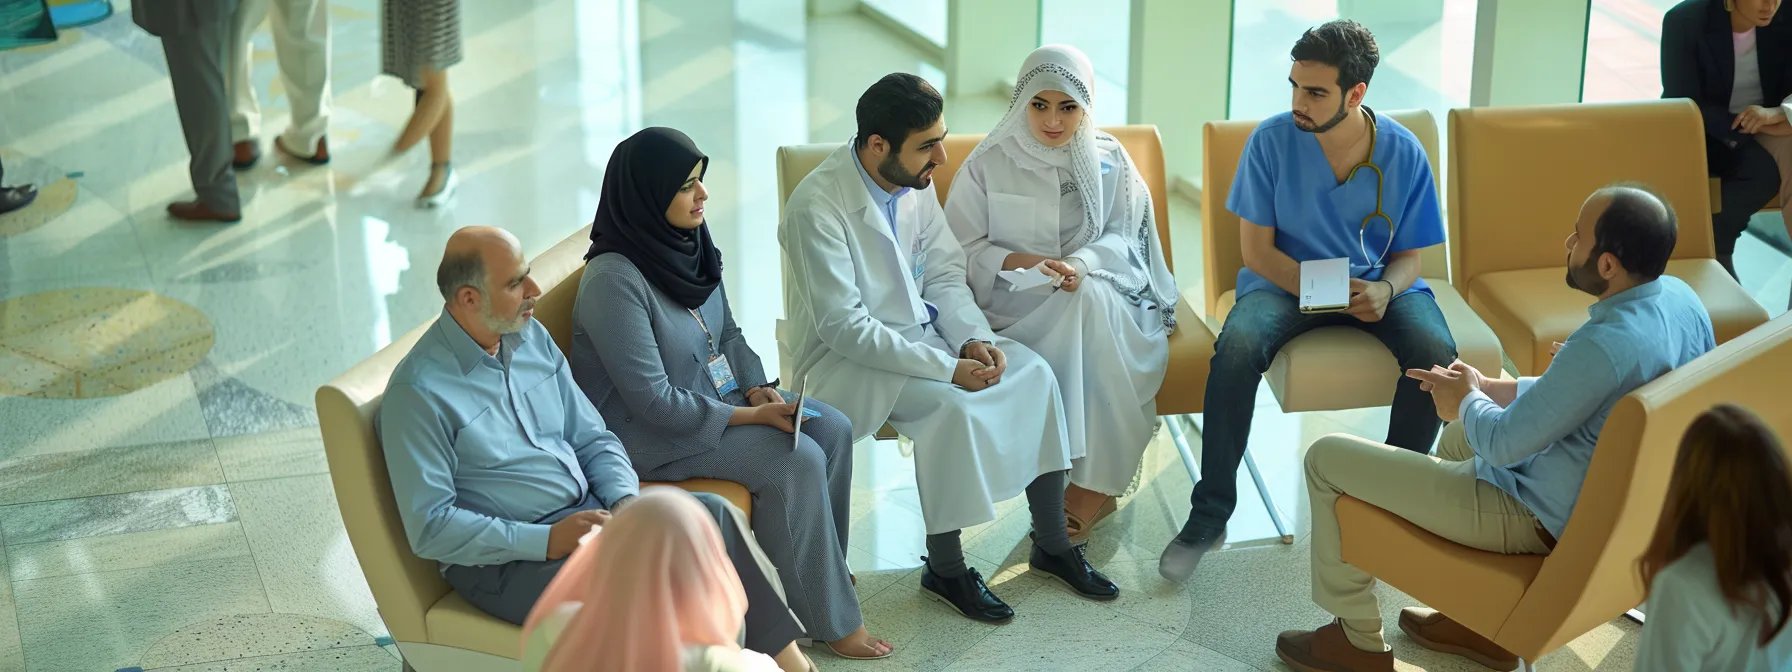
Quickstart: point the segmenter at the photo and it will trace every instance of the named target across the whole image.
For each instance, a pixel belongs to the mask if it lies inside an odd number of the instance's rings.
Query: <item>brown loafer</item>
[[[281,137],[275,137],[274,146],[283,153],[297,160],[313,165],[321,166],[330,162],[326,136],[319,139],[315,148],[315,152],[309,156],[302,155],[287,147]]]
[[[1281,660],[1296,672],[1394,672],[1394,657],[1391,651],[1371,652],[1358,649],[1349,642],[1340,623],[1335,621],[1315,631],[1289,631],[1281,633],[1277,638],[1276,653]]]
[[[1399,626],[1413,641],[1430,650],[1460,656],[1500,672],[1509,672],[1519,668],[1519,657],[1481,635],[1454,621],[1436,610],[1425,608],[1404,608],[1399,617]]]
[[[261,156],[258,144],[254,139],[234,143],[233,150],[233,167],[237,170],[245,170],[254,166]]]
[[[194,221],[207,221],[233,223],[241,220],[240,212],[220,212],[199,201],[189,201],[173,203],[166,207],[169,215],[177,220]]]

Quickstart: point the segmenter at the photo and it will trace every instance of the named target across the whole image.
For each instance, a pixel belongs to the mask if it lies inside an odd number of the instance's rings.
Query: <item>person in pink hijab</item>
[[[710,514],[694,497],[675,487],[649,487],[624,511],[590,532],[543,593],[525,621],[522,640],[524,670],[547,672],[786,672],[816,669],[792,644],[775,659],[739,646],[748,599]]]

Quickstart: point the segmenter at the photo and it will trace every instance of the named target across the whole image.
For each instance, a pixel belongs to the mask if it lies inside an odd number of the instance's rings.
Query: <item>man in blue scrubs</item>
[[[1339,20],[1306,31],[1291,51],[1292,110],[1263,121],[1248,138],[1226,207],[1240,217],[1244,265],[1237,277],[1236,300],[1219,336],[1207,384],[1202,475],[1193,492],[1190,518],[1160,558],[1160,574],[1173,581],[1186,580],[1206,552],[1223,544],[1226,524],[1236,506],[1236,471],[1246,449],[1259,383],[1277,352],[1294,337],[1318,327],[1344,325],[1363,329],[1383,341],[1402,370],[1449,366],[1457,350],[1433,295],[1420,277],[1420,249],[1445,242],[1445,230],[1427,157],[1421,144],[1407,129],[1361,105],[1380,55],[1371,33],[1357,22]],[[1426,453],[1436,438],[1440,423],[1431,397],[1416,380],[1401,378],[1395,394],[1387,444]],[[1351,302],[1345,312],[1303,315],[1298,306],[1300,262],[1347,257],[1351,270]],[[1355,168],[1372,157],[1383,178],[1367,167]],[[1388,219],[1364,220],[1379,209]]]

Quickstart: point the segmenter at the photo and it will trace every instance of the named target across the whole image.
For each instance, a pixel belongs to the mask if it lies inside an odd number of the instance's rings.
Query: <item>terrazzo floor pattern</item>
[[[315,387],[438,311],[433,272],[447,233],[465,224],[504,224],[537,254],[589,219],[608,148],[636,126],[683,126],[714,158],[712,215],[744,331],[775,368],[771,318],[781,284],[764,245],[776,216],[770,153],[778,145],[843,139],[851,130],[850,102],[867,81],[893,69],[939,74],[926,55],[860,16],[803,17],[801,0],[737,0],[734,12],[694,12],[693,0],[467,3],[467,62],[456,68],[458,168],[466,182],[454,208],[422,214],[408,204],[424,162],[419,154],[392,160],[384,152],[408,109],[408,92],[379,77],[375,0],[334,1],[337,110],[331,128],[336,165],[315,171],[271,161],[238,177],[250,202],[244,223],[229,227],[180,226],[160,215],[163,204],[186,193],[185,158],[158,45],[120,15],[44,47],[0,54],[0,143],[9,181],[50,185],[32,210],[0,217],[0,301],[94,286],[147,293],[197,309],[213,342],[181,372],[130,377],[141,388],[85,398],[0,397],[0,672],[105,672],[133,666],[156,670],[360,672],[400,667],[341,525],[311,404]],[[972,623],[919,594],[922,520],[910,461],[893,441],[856,446],[851,553],[868,626],[899,649],[891,660],[859,663],[814,653],[824,670],[1276,670],[1274,635],[1326,621],[1309,598],[1300,456],[1312,439],[1337,430],[1375,437],[1385,430],[1386,409],[1287,416],[1262,392],[1251,444],[1276,502],[1299,538],[1284,547],[1243,473],[1231,549],[1212,554],[1188,586],[1168,585],[1155,575],[1156,554],[1186,514],[1191,478],[1165,435],[1152,444],[1139,487],[1090,541],[1090,557],[1124,587],[1122,599],[1104,604],[1083,601],[1026,569],[1028,515],[1021,499],[1000,504],[1000,519],[966,531],[966,552],[1019,614],[1004,627]],[[1544,670],[1629,670],[1637,628],[1617,620],[1538,662]],[[1792,267],[1750,237],[1738,252],[1745,283],[1777,315]],[[270,135],[286,123],[266,33],[256,37],[256,75]],[[1201,259],[1198,207],[1173,200],[1171,253],[1180,260]],[[1462,661],[1425,652],[1390,630],[1403,670],[1479,669]],[[969,99],[948,105],[954,129],[987,129],[1002,101]],[[1202,304],[1198,266],[1185,260],[1179,279],[1192,304]],[[1410,599],[1382,588],[1388,620]],[[616,81],[617,59],[637,70],[638,81]]]

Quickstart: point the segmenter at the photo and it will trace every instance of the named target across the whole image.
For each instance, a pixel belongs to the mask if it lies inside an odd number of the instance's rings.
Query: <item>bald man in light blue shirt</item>
[[[567,361],[532,312],[540,290],[531,278],[517,239],[499,228],[468,227],[451,236],[437,278],[447,302],[443,312],[394,371],[376,421],[402,522],[412,549],[420,557],[438,561],[447,582],[471,604],[506,621],[521,624],[579,539],[639,494],[639,481],[625,450],[572,378]],[[718,495],[694,493],[712,513],[747,595],[745,647],[770,655],[796,655],[790,645],[805,632],[785,603],[774,570],[753,540],[739,511]]]

